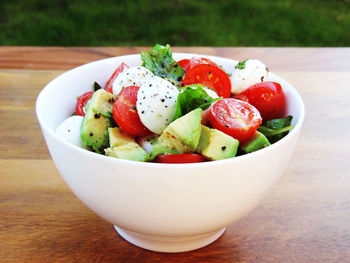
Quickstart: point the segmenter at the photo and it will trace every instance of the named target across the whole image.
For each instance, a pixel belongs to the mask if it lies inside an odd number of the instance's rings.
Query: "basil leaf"
[[[182,68],[172,57],[172,53],[170,49],[170,45],[163,46],[158,44],[156,44],[150,51],[146,52],[141,52],[141,57],[143,61],[142,65],[148,69],[154,74],[168,80],[174,84],[179,88],[180,84],[185,72]]]
[[[243,61],[238,63],[235,67],[235,69],[237,69],[241,70],[245,68],[245,65],[247,60],[245,60]]]
[[[286,116],[288,117],[278,119],[274,119],[264,122],[258,129],[258,131],[264,134],[268,139],[271,143],[274,143],[281,139],[288,134],[289,130],[291,130],[294,126],[295,125],[291,125],[291,122],[293,117],[291,116]]]
[[[204,86],[200,84],[193,84],[195,85],[190,85],[183,87],[183,89],[178,96],[177,103],[177,107],[174,120],[175,119],[180,118],[180,117],[197,108],[200,108],[204,110],[208,108],[214,102],[223,98],[219,97],[221,98],[215,98],[215,99],[209,96],[203,88]]]

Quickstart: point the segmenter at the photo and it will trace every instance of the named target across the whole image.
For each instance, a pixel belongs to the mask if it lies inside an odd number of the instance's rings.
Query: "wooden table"
[[[34,109],[36,96],[46,83],[64,71],[87,62],[99,59],[138,52],[148,48],[80,48],[0,47],[0,245],[0,262],[288,262],[350,262],[350,48],[189,48],[181,47],[172,49],[178,52],[191,52],[222,56],[241,60],[250,57],[258,58],[265,62],[271,70],[292,83],[301,94],[306,106],[306,118],[302,132],[291,161],[277,185],[260,206],[244,219],[230,226],[221,238],[211,245],[195,251],[176,254],[166,254],[147,251],[127,243],[115,232],[112,225],[97,216],[83,205],[71,192],[61,178],[50,157],[36,119]]]

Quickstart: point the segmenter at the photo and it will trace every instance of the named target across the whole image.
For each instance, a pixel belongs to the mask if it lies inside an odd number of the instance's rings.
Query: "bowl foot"
[[[172,253],[177,252],[183,252],[197,249],[208,245],[218,239],[225,231],[226,227],[215,231],[199,235],[185,236],[166,237],[160,236],[153,236],[137,233],[122,229],[116,226],[114,226],[119,235],[129,242],[137,246],[148,250],[160,252],[168,252]]]

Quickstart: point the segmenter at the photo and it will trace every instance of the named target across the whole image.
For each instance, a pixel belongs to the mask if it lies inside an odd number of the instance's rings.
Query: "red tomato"
[[[209,59],[200,57],[193,57],[190,59],[183,59],[177,62],[179,63],[182,68],[186,71],[187,71],[193,67],[200,64],[208,64],[217,66],[216,63],[215,63]]]
[[[75,111],[76,115],[83,116],[85,116],[85,112],[84,108],[89,100],[90,100],[93,95],[94,92],[92,91],[88,92],[87,92],[78,97],[77,100]]]
[[[123,62],[119,65],[119,66],[114,72],[110,78],[107,82],[107,83],[104,89],[109,92],[112,93],[113,93],[113,88],[112,90],[114,80],[115,80],[118,75],[124,70],[129,68],[130,67]]]
[[[160,155],[155,158],[155,162],[160,163],[189,163],[204,162],[205,160],[205,159],[202,155],[196,154],[192,154],[188,153],[186,154],[170,154]]]
[[[189,68],[190,64],[190,59],[183,59],[177,62],[186,72]]]
[[[231,83],[229,78],[227,74],[223,70],[218,67],[214,65],[206,64],[201,64],[195,66],[186,72],[181,84],[183,86],[193,84],[202,84],[214,90],[220,96],[226,98],[230,97],[231,93]]]
[[[248,100],[249,103],[258,109],[264,121],[271,120],[271,119],[280,118],[284,117],[286,110],[286,102],[285,95],[282,88],[280,84],[275,82],[263,82],[253,85],[243,92],[237,96],[245,96]]]
[[[143,125],[140,119],[137,111],[136,106],[137,95],[139,88],[138,86],[130,86],[125,88],[124,88],[118,96],[113,106],[113,115],[114,119],[122,131],[128,134],[135,136],[144,136],[148,135],[152,133]]]
[[[255,135],[257,129],[262,121],[260,114],[256,108],[249,104],[249,103],[232,98],[228,98],[219,100],[210,106],[209,119],[211,126],[237,139],[241,143],[247,141]]]
[[[248,98],[244,95],[238,94],[239,95],[234,95],[233,98],[244,101],[249,103],[249,102]]]

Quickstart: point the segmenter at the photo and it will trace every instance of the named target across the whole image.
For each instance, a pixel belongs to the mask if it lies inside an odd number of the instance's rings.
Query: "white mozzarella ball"
[[[179,93],[176,87],[169,82],[170,81],[165,80],[160,77],[155,76],[146,83],[141,85],[137,96],[137,103],[136,107],[142,123],[152,132],[157,134],[161,134],[166,127],[172,122],[176,112],[176,108],[177,98]]]
[[[243,64],[241,69],[236,66],[230,78],[231,80],[231,92],[234,94],[238,94],[244,91],[251,86],[262,81],[267,80],[268,75],[268,71],[265,65],[260,61],[256,59],[248,59]]]
[[[71,116],[61,123],[56,130],[56,133],[63,139],[69,142],[82,148],[86,148],[83,144],[80,137],[82,121],[83,121],[84,117],[80,116]]]
[[[141,66],[135,66],[137,67],[132,67],[125,70],[118,75],[113,83],[113,93],[114,95],[118,95],[121,91],[124,88],[130,86],[141,86],[143,83],[148,81],[148,79],[154,76],[152,72],[146,68]]]
[[[209,88],[207,88],[205,87],[204,89],[208,95],[209,96],[214,99],[216,98],[220,98],[219,97],[215,91]]]

